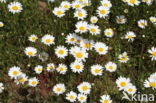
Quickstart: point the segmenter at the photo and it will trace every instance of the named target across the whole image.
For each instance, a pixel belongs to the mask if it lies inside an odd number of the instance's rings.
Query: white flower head
[[[56,71],[60,73],[61,74],[65,74],[67,71],[67,66],[64,64],[59,64],[57,68],[56,67]]]
[[[32,77],[34,78],[29,78],[28,83],[28,85],[32,87],[36,87],[38,85],[39,81],[36,77]]]
[[[88,31],[88,23],[85,21],[80,21],[75,24],[76,28],[75,32],[78,33],[82,33],[80,34],[85,33]]]
[[[87,16],[87,11],[83,9],[79,9],[75,11],[74,16],[75,17],[79,19],[77,20],[84,20]]]
[[[70,64],[70,66],[71,70],[75,73],[80,73],[84,70],[84,66],[82,62],[76,61]]]
[[[110,37],[109,38],[113,37],[114,33],[113,29],[112,28],[109,28],[105,29],[104,33],[106,37]]]
[[[125,39],[128,39],[129,42],[130,40],[133,41],[136,36],[134,32],[130,31],[128,31],[125,36]]]
[[[95,76],[101,76],[103,72],[103,67],[102,66],[97,64],[98,65],[95,65],[91,66],[91,73]]]
[[[10,68],[8,74],[11,78],[11,79],[15,79],[19,76],[21,75],[21,71],[20,67],[14,66]]]
[[[33,42],[37,42],[35,41],[39,38],[34,34],[32,35],[30,35],[28,39],[29,39],[29,41]]]
[[[66,94],[66,99],[71,102],[75,102],[77,97],[77,94],[75,92],[71,91],[70,92]]]
[[[131,84],[130,81],[130,80],[131,79],[120,76],[116,81],[117,87],[119,87],[119,90],[124,90],[127,86]]]
[[[57,46],[57,48],[55,50],[55,54],[56,54],[58,58],[65,58],[68,54],[68,49],[66,47],[62,46]]]
[[[99,35],[101,31],[99,28],[99,26],[92,24],[91,23],[88,27],[89,31],[92,35]]]
[[[8,3],[8,8],[11,13],[15,14],[16,13],[20,13],[23,9],[22,4],[19,2],[14,2],[16,1],[12,2],[9,4]]]
[[[127,54],[127,52],[124,52],[118,56],[118,58],[121,63],[125,63],[128,62],[129,58]]]
[[[101,55],[103,55],[107,54],[108,50],[108,46],[105,45],[107,44],[100,42],[96,42],[94,46],[94,48],[96,51],[97,52]]]
[[[45,44],[46,45],[51,46],[49,45],[55,44],[54,39],[55,41],[55,37],[51,35],[47,34],[45,35],[41,38],[41,42]]]
[[[66,90],[65,85],[61,83],[57,84],[53,87],[53,92],[58,95],[63,94]]]
[[[97,13],[100,18],[104,18],[107,17],[110,12],[110,9],[106,7],[100,6],[99,6],[97,10]]]
[[[4,84],[0,82],[0,93],[2,93],[4,89]]]
[[[152,47],[152,48],[148,50],[148,53],[152,54],[150,55],[151,59],[152,60],[156,60],[156,47]]]
[[[117,68],[117,65],[114,63],[110,61],[111,62],[108,62],[105,66],[106,70],[110,72],[115,72]]]
[[[77,86],[79,92],[85,94],[90,94],[91,88],[91,84],[87,82],[83,82]]]
[[[24,51],[25,53],[28,57],[32,57],[36,56],[37,52],[37,49],[33,47],[26,47]]]
[[[65,14],[65,9],[61,7],[55,7],[53,11],[54,15],[55,15],[60,18],[64,16]]]
[[[34,70],[36,70],[34,71],[38,74],[42,73],[43,69],[43,66],[39,65],[37,65]]]
[[[54,63],[51,63],[47,64],[47,71],[49,72],[53,72],[55,70],[55,66]]]
[[[102,95],[100,101],[102,103],[112,103],[112,101],[109,95]]]
[[[138,21],[138,26],[143,29],[145,29],[145,28],[147,25],[147,20],[143,19],[142,19]]]

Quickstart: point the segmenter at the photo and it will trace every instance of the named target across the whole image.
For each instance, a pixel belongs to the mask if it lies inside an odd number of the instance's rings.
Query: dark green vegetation
[[[98,24],[103,32],[104,29],[109,27],[114,28],[115,34],[113,38],[108,40],[102,33],[98,36],[93,36],[90,34],[86,34],[82,35],[84,38],[91,39],[95,41],[100,41],[105,42],[108,46],[112,48],[106,56],[100,56],[96,53],[90,50],[90,54],[85,65],[85,71],[79,75],[72,72],[69,69],[66,75],[60,75],[56,72],[50,73],[45,72],[39,75],[36,75],[33,69],[35,66],[40,64],[46,67],[46,64],[52,62],[56,64],[63,63],[68,65],[75,60],[70,56],[63,60],[58,59],[54,54],[54,48],[58,45],[64,45],[70,48],[65,42],[65,38],[69,33],[73,33],[75,29],[75,24],[78,20],[73,17],[74,10],[67,11],[65,16],[60,19],[53,15],[52,12],[53,8],[59,5],[62,0],[56,0],[56,3],[48,4],[47,2],[38,0],[17,0],[22,3],[24,9],[21,13],[17,14],[13,14],[9,12],[7,8],[7,4],[0,4],[0,21],[3,21],[5,25],[3,28],[0,28],[0,82],[3,82],[5,86],[5,90],[0,96],[0,101],[3,103],[16,103],[21,101],[23,103],[69,103],[64,99],[66,95],[57,96],[50,91],[53,86],[57,83],[65,83],[67,88],[67,92],[72,90],[77,92],[77,85],[83,81],[87,81],[94,84],[90,95],[87,103],[99,103],[100,96],[104,94],[108,94],[112,97],[113,103],[128,103],[128,101],[121,101],[121,97],[124,95],[119,91],[115,83],[115,81],[119,76],[130,77],[132,82],[137,88],[141,93],[155,93],[155,91],[151,89],[144,89],[143,84],[144,80],[152,73],[156,71],[156,62],[151,60],[147,51],[149,49],[156,44],[156,28],[153,24],[149,22],[149,16],[156,16],[156,3],[154,2],[151,6],[141,3],[139,6],[131,7],[126,4],[120,0],[112,0],[113,8],[112,6],[110,15],[108,19],[100,19]],[[37,76],[41,81],[37,87],[33,88],[29,87],[26,85],[17,85],[7,76],[8,69],[13,66],[17,66],[21,67],[22,71],[26,73],[30,77]],[[94,64],[99,64],[104,65],[109,61],[115,61],[118,65],[118,69],[115,73],[111,73],[106,71],[105,70],[103,76],[97,77],[91,75],[90,70],[90,66]],[[42,62],[37,58],[29,58],[24,54],[23,49],[28,46],[32,46],[37,47],[39,51],[43,51],[47,52],[50,56],[46,62]],[[41,37],[47,33],[56,36],[56,41],[54,46],[46,46],[39,41],[36,43],[32,43],[28,41],[28,35],[35,34]],[[88,17],[85,21],[89,21],[89,19],[92,15],[96,15],[96,9],[100,2],[97,0],[92,0],[92,3],[94,6],[84,8],[88,11]],[[127,42],[128,41],[120,38],[129,30],[134,31],[137,36],[133,43]],[[119,63],[117,58],[123,51],[126,51],[130,57],[130,61],[128,63],[124,64]],[[127,23],[122,25],[116,24],[115,19],[119,15],[125,15],[128,20]],[[137,25],[137,20],[141,20],[139,19],[144,19],[148,20],[148,27],[145,29],[140,29]],[[130,12],[124,13],[125,8]],[[62,33],[66,34],[63,36],[60,34]],[[141,37],[145,34],[145,38]]]

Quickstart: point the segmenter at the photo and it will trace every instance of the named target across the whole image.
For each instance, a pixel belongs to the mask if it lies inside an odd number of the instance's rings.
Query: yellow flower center
[[[96,29],[95,28],[91,28],[90,31],[92,32],[96,32]]]
[[[36,85],[38,83],[36,81],[32,81],[31,83],[32,85]]]
[[[111,35],[111,33],[110,32],[106,32],[106,35]]]
[[[64,50],[60,50],[57,52],[61,55],[63,55],[64,54]]]
[[[40,73],[43,69],[42,68],[38,68],[38,70]]]
[[[13,6],[12,9],[16,11],[17,10],[20,8],[17,6]]]
[[[53,41],[50,39],[46,39],[46,43],[49,43]]]
[[[56,91],[59,92],[61,91],[61,88],[56,88]]]
[[[80,8],[80,5],[75,5],[75,8]]]
[[[68,5],[64,5],[64,8],[69,8],[69,6]]]
[[[76,70],[77,69],[80,69],[82,67],[79,65],[75,65]]]
[[[156,52],[153,52],[152,55],[155,56],[156,56]]]
[[[62,67],[59,68],[60,71],[64,71],[65,69]]]
[[[20,78],[17,80],[21,83],[25,82],[25,79],[24,78]]]
[[[129,39],[133,38],[133,36],[129,35],[128,36]]]
[[[38,39],[35,37],[30,38],[34,41]]]
[[[93,18],[92,23],[96,23],[97,21],[98,20],[94,19]]]
[[[70,42],[71,40],[72,42],[76,40],[74,38],[70,38]]]
[[[82,58],[83,56],[84,55],[80,52],[76,53],[76,55],[77,58]]]
[[[70,99],[74,99],[74,96],[69,96]]]
[[[31,52],[28,52],[28,55],[31,56],[33,55],[33,52],[29,51]]]
[[[103,52],[105,50],[103,48],[99,48],[98,50],[99,52]]]
[[[84,15],[82,13],[78,13],[78,16],[82,17]]]
[[[89,88],[86,86],[82,86],[82,90],[85,91]]]
[[[95,69],[95,71],[94,69],[95,73],[99,73],[100,71],[100,69]]]
[[[64,13],[61,11],[57,11],[56,15],[57,14],[58,15],[62,15]]]
[[[86,30],[85,29],[85,27],[80,27],[79,29],[82,31]]]
[[[126,86],[126,82],[122,82],[121,81],[120,86],[125,87]]]
[[[84,97],[80,97],[80,100],[84,100]]]
[[[156,82],[150,82],[149,86],[150,84],[150,87],[156,87]]]
[[[106,14],[106,12],[107,11],[103,10],[98,11],[101,13],[99,14]]]
[[[55,68],[52,66],[47,67],[51,70]]]
[[[134,90],[131,88],[129,88],[128,91],[131,92]]]
[[[19,72],[17,71],[13,71],[13,75],[18,75]]]
[[[103,103],[109,103],[109,101],[108,100],[104,100]]]
[[[0,27],[3,27],[5,25],[2,23],[0,23]]]
[[[113,67],[114,66],[109,66],[109,70],[110,68],[112,71]]]
[[[91,46],[91,44],[89,43],[87,43],[83,46],[86,48],[90,48]]]
[[[135,4],[136,2],[136,0],[130,0],[130,3]]]

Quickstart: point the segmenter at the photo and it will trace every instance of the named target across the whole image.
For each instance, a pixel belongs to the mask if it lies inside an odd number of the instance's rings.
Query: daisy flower
[[[125,1],[129,4],[127,5],[133,6],[141,4],[140,3],[140,1],[138,0],[127,0]]]
[[[134,32],[130,31],[126,33],[125,38],[126,40],[127,38],[129,42],[130,40],[133,41],[136,36]]]
[[[97,52],[101,55],[105,55],[108,51],[108,46],[106,46],[106,44],[101,42],[97,42],[96,44],[95,42],[94,48],[96,51]]]
[[[48,65],[47,63],[47,71],[50,72],[54,71],[55,69],[55,65],[53,63],[49,63]]]
[[[73,46],[76,42],[76,36],[77,38],[76,34],[71,34],[67,35],[65,39],[66,39],[66,43],[71,44],[73,44]]]
[[[78,94],[77,98],[80,103],[85,103],[87,100],[87,95],[83,94],[79,93],[81,94]]]
[[[142,19],[138,21],[138,26],[143,29],[145,29],[145,28],[147,25],[147,20],[143,19]]]
[[[60,83],[58,84],[56,84],[53,88],[53,92],[58,95],[63,94],[64,93],[66,89],[64,84]]]
[[[87,13],[86,10],[83,9],[79,9],[75,11],[74,16],[75,17],[79,19],[77,20],[82,20],[87,17]]]
[[[0,27],[3,27],[4,25],[4,23],[2,22],[0,22]]]
[[[102,6],[107,8],[111,8],[112,6],[111,2],[108,0],[102,0],[101,3]]]
[[[92,50],[94,43],[92,40],[88,41],[90,40],[83,39],[80,43],[80,47],[81,47],[87,50]]]
[[[117,24],[125,24],[127,20],[124,15],[119,15],[121,16],[116,16],[116,20]]]
[[[57,72],[59,72],[61,74],[65,74],[67,71],[67,66],[64,64],[59,64],[57,68],[56,67]]]
[[[8,74],[12,79],[15,78],[16,80],[17,77],[21,75],[21,71],[20,67],[14,66],[10,68]]]
[[[37,36],[33,34],[34,35],[30,35],[28,39],[28,40],[32,42],[37,42],[35,41],[39,38]]]
[[[76,26],[76,28],[75,32],[78,33],[82,33],[80,34],[87,32],[88,30],[88,23],[85,21],[80,21],[78,22],[77,22],[75,26]]]
[[[0,93],[2,93],[4,89],[4,84],[0,82]]]
[[[119,87],[119,90],[124,90],[127,86],[131,84],[130,81],[130,79],[128,78],[122,77],[120,76],[116,81],[117,87]]]
[[[34,70],[35,70],[36,73],[39,74],[43,71],[43,66],[39,65],[37,65]]]
[[[129,94],[133,95],[134,94],[135,94],[137,90],[135,86],[133,85],[129,85],[123,90],[125,91]]]
[[[71,6],[70,2],[66,1],[62,1],[60,6],[64,9],[67,10],[69,10]]]
[[[107,15],[108,17],[108,15],[110,12],[109,8],[101,6],[99,7],[98,8],[97,13],[100,18],[105,18]]]
[[[128,58],[127,52],[125,52],[121,54],[118,56],[119,61],[123,63],[125,63],[129,60],[129,56]]]
[[[70,49],[70,54],[72,54],[76,60],[81,61],[85,61],[86,58],[88,58],[88,54],[85,49],[75,46]]]
[[[151,17],[149,18],[152,23],[156,23],[156,17]]]
[[[56,43],[54,43],[55,37],[54,36],[47,34],[45,35],[41,38],[41,42],[42,42],[46,45],[50,46],[51,45]]]
[[[89,28],[89,32],[93,35],[97,35],[100,34],[101,30],[100,31],[99,26],[92,24],[90,24],[88,30]]]
[[[91,66],[91,73],[95,76],[99,76],[97,75],[101,76],[103,72],[103,67],[102,66],[97,64],[98,65],[95,65]]]
[[[66,47],[62,46],[57,46],[57,48],[55,50],[55,54],[56,54],[58,58],[65,58],[68,54],[68,49]]]
[[[32,87],[36,87],[38,85],[39,81],[36,77],[32,77],[34,78],[30,78],[28,81],[28,85]]]
[[[117,65],[116,64],[112,62],[108,62],[105,66],[106,70],[110,72],[115,72],[117,68]]]
[[[81,9],[85,6],[83,5],[81,5],[83,4],[77,1],[73,1],[72,4],[72,8],[75,9]]]
[[[70,64],[70,66],[71,70],[75,73],[80,73],[84,70],[84,66],[82,62],[76,61]]]
[[[79,92],[85,94],[90,94],[91,88],[91,84],[87,82],[83,82],[77,86]]]
[[[24,51],[25,53],[28,57],[32,57],[36,56],[37,52],[37,49],[33,47],[26,47]]]
[[[153,0],[143,0],[141,1],[147,4],[147,5],[151,5],[153,2]]]
[[[109,38],[113,37],[114,33],[114,32],[112,28],[107,28],[106,30],[105,28],[104,35],[107,37],[111,37]]]
[[[28,79],[28,75],[27,77],[25,73],[21,73],[16,79],[16,81],[15,79],[16,84],[24,84]]]
[[[75,92],[71,91],[70,92],[66,94],[66,99],[71,102],[75,102],[77,97],[77,94]]]
[[[54,15],[55,15],[60,18],[64,16],[65,14],[65,9],[61,7],[55,7],[53,11]]]
[[[16,1],[12,2],[9,4],[8,3],[8,8],[11,13],[15,14],[16,13],[20,13],[23,9],[22,4],[19,2],[14,2]]]
[[[148,53],[152,54],[149,56],[153,59],[151,60],[156,60],[156,47],[152,47],[152,48],[148,50]]]
[[[102,95],[100,101],[102,103],[112,103],[112,101],[109,95]]]
[[[96,16],[93,16],[90,18],[90,22],[94,24],[98,22],[98,18]]]
[[[145,80],[144,85],[145,88],[149,88],[156,89],[156,80],[152,78],[147,78],[149,79]]]

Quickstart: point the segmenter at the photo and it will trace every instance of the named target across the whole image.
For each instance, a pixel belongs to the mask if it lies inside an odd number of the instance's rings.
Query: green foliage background
[[[156,16],[156,4],[155,0],[151,6],[148,6],[142,2],[139,6],[131,7],[126,4],[120,0],[111,0],[113,6],[110,13],[109,18],[105,19],[100,19],[97,25],[99,25],[101,30],[104,31],[104,29],[109,27],[113,28],[115,32],[115,36],[111,39],[107,39],[102,33],[98,36],[93,36],[89,34],[80,35],[88,39],[92,39],[95,41],[101,41],[107,44],[111,48],[106,56],[100,56],[96,53],[90,50],[89,58],[85,64],[85,71],[79,75],[72,73],[69,69],[66,75],[60,75],[56,72],[50,74],[46,72],[42,74],[37,76],[34,72],[33,68],[37,65],[41,64],[46,67],[47,63],[54,62],[55,64],[64,63],[68,65],[75,60],[70,56],[69,56],[64,60],[57,59],[54,53],[54,48],[59,45],[64,45],[70,48],[65,42],[65,38],[69,33],[73,33],[75,29],[75,24],[78,20],[73,17],[74,10],[67,11],[65,16],[62,18],[58,18],[52,14],[53,7],[59,6],[62,0],[56,0],[56,2],[48,4],[45,0],[17,0],[23,4],[24,10],[18,14],[13,14],[9,12],[7,8],[7,4],[14,0],[10,0],[6,4],[0,3],[0,21],[3,21],[5,25],[3,28],[0,28],[0,82],[3,82],[5,86],[5,91],[0,96],[0,101],[3,103],[15,103],[19,102],[26,103],[69,103],[65,99],[65,95],[57,96],[50,91],[53,86],[57,83],[65,83],[68,91],[77,91],[77,85],[83,81],[87,81],[94,84],[90,95],[87,103],[99,103],[100,96],[104,94],[108,94],[112,97],[113,103],[131,103],[127,101],[121,101],[121,97],[124,95],[119,91],[115,83],[115,81],[119,76],[130,77],[133,84],[137,86],[138,91],[142,93],[155,93],[155,91],[151,89],[144,89],[143,84],[144,80],[152,73],[156,71],[156,65],[155,61],[152,61],[147,52],[152,46],[156,46],[156,26],[149,22],[147,29],[140,29],[137,25],[137,21],[141,19],[145,19],[149,21],[149,16]],[[35,88],[31,88],[26,85],[17,85],[7,76],[8,69],[13,66],[20,66],[25,73],[30,77],[36,76],[40,79],[45,80],[39,86]],[[106,71],[105,70],[103,76],[97,77],[91,75],[90,70],[90,66],[94,64],[100,64],[104,66],[108,61],[115,61],[118,65],[118,69],[115,73],[111,73]],[[46,62],[40,61],[37,57],[29,59],[30,58],[26,57],[23,51],[26,46],[32,46],[37,47],[39,51],[43,51],[47,52],[50,56]],[[35,34],[41,37],[47,33],[56,36],[56,41],[54,46],[46,46],[39,41],[36,43],[32,43],[28,41],[28,35]],[[97,0],[92,0],[92,6],[86,7],[85,8],[88,12],[87,22],[92,15],[96,15],[96,11],[97,7],[101,2]],[[133,43],[127,42],[127,40],[121,39],[128,30],[134,31],[137,36]],[[130,57],[130,61],[125,64],[120,64],[117,59],[118,55],[125,51],[127,51]],[[125,15],[129,21],[127,23],[122,25],[116,24],[115,19],[119,15]],[[124,9],[128,9],[128,13],[124,13]],[[141,37],[145,34],[145,38]],[[61,33],[66,34],[62,36]]]

